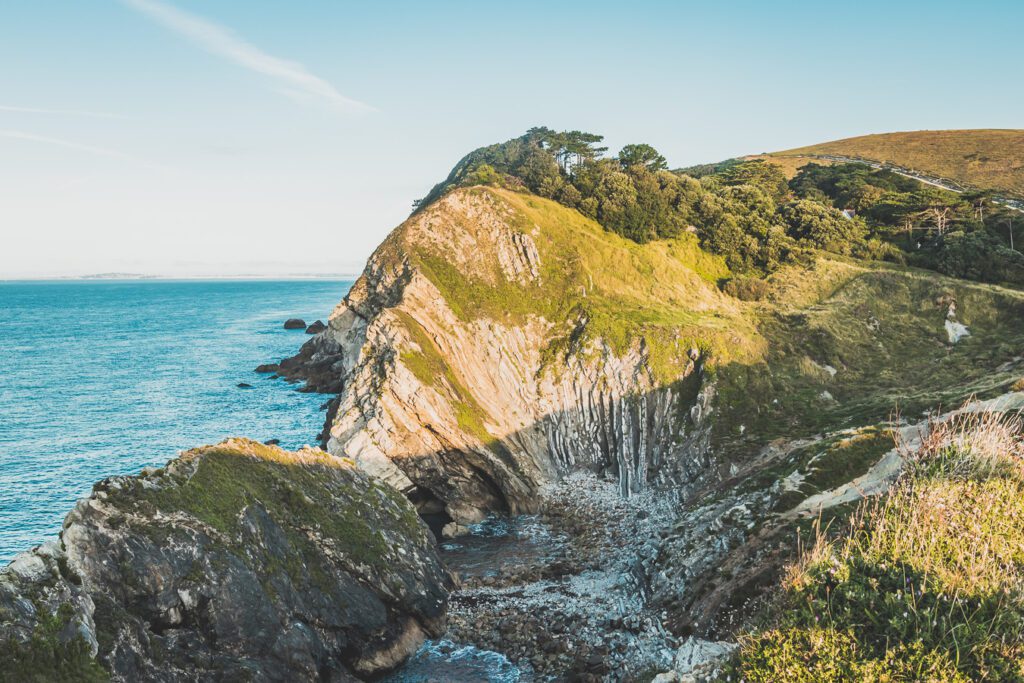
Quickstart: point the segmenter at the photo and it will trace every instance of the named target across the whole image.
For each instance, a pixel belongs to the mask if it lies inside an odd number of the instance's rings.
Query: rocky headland
[[[184,453],[161,468],[104,480],[66,518],[60,537],[18,557],[0,573],[0,633],[4,637],[0,667],[4,680],[67,680],[168,681],[223,680],[357,680],[396,667],[426,639],[443,633],[451,578],[441,563],[435,542],[406,499],[356,468],[353,463],[311,448],[294,453],[250,441],[236,439]]]
[[[326,395],[322,447],[293,453],[240,439],[189,452],[160,469],[103,481],[69,516],[60,540],[18,557],[0,576],[0,632],[11,671],[43,658],[60,671],[119,680],[350,680],[383,676],[411,655],[474,646],[498,656],[505,680],[712,681],[740,658],[749,671],[776,671],[736,644],[778,615],[780,585],[806,591],[818,578],[827,596],[836,585],[829,573],[792,580],[806,561],[808,538],[825,558],[832,538],[863,518],[861,502],[907,484],[923,458],[965,447],[955,431],[940,447],[928,441],[936,416],[975,397],[970,409],[1002,414],[1019,408],[1024,370],[1024,295],[1020,290],[910,267],[829,206],[798,201],[757,163],[738,181],[727,173],[706,182],[660,169],[587,161],[609,181],[595,191],[551,156],[558,135],[540,128],[524,138],[474,152],[382,243],[322,329],[288,321],[312,334],[295,356],[256,370]],[[665,195],[662,217],[700,222],[628,237],[613,204],[617,191]],[[759,232],[758,211],[774,222],[810,214],[814,230],[832,230],[891,259],[857,258],[846,244],[819,243],[779,224]],[[913,660],[890,654],[887,636],[862,672]],[[956,461],[949,478],[987,466]],[[500,173],[474,156],[505,164],[523,177]],[[944,643],[925,655],[947,664]],[[717,229],[737,237],[734,242],[715,242]],[[1006,647],[1009,663],[1022,649],[1016,641]],[[739,252],[762,261],[736,262]],[[816,629],[819,613],[804,614]]]
[[[634,245],[551,201],[491,188],[452,189],[409,219],[383,243],[323,331],[280,365],[310,390],[336,387],[322,436],[328,452],[346,456],[408,496],[422,514],[463,535],[446,542],[445,558],[461,581],[453,596],[447,638],[504,653],[539,679],[641,680],[660,671],[684,681],[708,676],[734,648],[728,641],[753,621],[815,523],[840,527],[862,497],[883,492],[894,477],[892,457],[899,436],[923,411],[1009,390],[1022,368],[1013,342],[979,353],[978,337],[1019,341],[1024,330],[1009,312],[1022,308],[1022,297],[1011,291],[892,267],[821,257],[768,279],[766,297],[750,304],[725,296],[714,282],[723,266],[701,253],[689,234],[667,244]],[[488,572],[460,565],[491,519],[536,515],[544,529],[543,552],[526,551],[526,559],[497,553]],[[973,337],[949,338],[945,329],[952,300]],[[891,468],[874,489],[856,487],[877,465]],[[896,397],[914,420],[893,414]],[[846,496],[836,504],[820,505],[838,489]],[[516,548],[523,542],[513,531],[505,542]]]

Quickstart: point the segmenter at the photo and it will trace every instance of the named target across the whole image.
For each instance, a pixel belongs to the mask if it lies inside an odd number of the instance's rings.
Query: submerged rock
[[[306,324],[304,320],[297,318],[290,318],[285,321],[284,325],[284,329],[306,329]]]
[[[441,564],[432,536],[403,496],[359,471],[352,463],[312,448],[293,453],[240,438],[189,452],[145,476],[111,478],[98,483],[67,518],[60,539],[21,555],[0,573],[0,671],[48,676],[37,651],[58,652],[56,667],[83,672],[76,680],[103,675],[98,663],[116,680],[349,680],[388,671],[414,652],[426,638],[439,636],[444,629],[450,577]]]

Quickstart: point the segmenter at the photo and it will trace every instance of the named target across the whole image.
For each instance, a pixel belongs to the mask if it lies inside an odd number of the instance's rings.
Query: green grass
[[[88,645],[79,636],[68,642],[61,642],[59,635],[73,617],[74,611],[70,604],[64,603],[56,614],[50,614],[38,606],[40,619],[32,636],[28,643],[17,643],[12,640],[0,641],[0,683],[98,683],[108,681],[110,676],[90,655]]]
[[[731,680],[812,682],[847,681],[1024,681],[1024,480],[1020,422],[985,415],[938,428],[890,494],[882,500],[865,503],[842,538],[829,540],[824,534],[791,570],[760,626],[741,637],[741,651],[727,673]]]
[[[225,549],[247,562],[249,558],[243,540],[240,512],[249,504],[261,504],[284,531],[293,550],[286,558],[280,558],[283,570],[295,578],[304,568],[314,573],[325,568],[316,566],[322,554],[316,550],[302,528],[314,529],[335,543],[337,548],[355,563],[382,568],[389,558],[389,544],[375,520],[381,520],[412,538],[422,537],[424,533],[414,512],[405,501],[395,497],[389,488],[345,472],[354,465],[315,451],[297,454],[246,440],[237,439],[189,452],[181,457],[187,462],[194,461],[194,470],[184,475],[180,469],[166,470],[164,476],[173,480],[149,489],[136,480],[133,488],[114,495],[115,504],[135,507],[145,513],[157,510],[165,514],[184,513],[203,522],[219,532]],[[154,533],[162,533],[158,525],[152,524]]]
[[[772,482],[794,473],[800,474],[798,486],[783,493],[773,508],[779,512],[790,510],[809,497],[843,485],[864,474],[896,445],[891,431],[887,428],[869,427],[858,430],[855,434],[833,437],[796,451],[784,462],[755,477],[750,484],[763,488]]]
[[[845,156],[890,163],[950,179],[970,187],[994,190],[1024,196],[1024,130],[978,129],[974,130],[920,131],[879,134],[843,139],[775,153],[771,156],[781,159],[810,155],[828,155]]]
[[[881,422],[896,411],[912,417],[934,407],[958,405],[970,394],[984,395],[1006,389],[1020,374],[1013,365],[1007,366],[1024,343],[1024,297],[1017,291],[942,277],[932,273],[893,266],[824,259],[811,269],[790,268],[772,279],[776,292],[773,303],[756,309],[758,331],[765,341],[766,353],[755,362],[723,364],[718,369],[719,406],[716,439],[726,452],[746,452],[775,438],[803,436]],[[971,330],[973,335],[951,346],[943,325],[950,300],[957,301],[957,315]],[[837,370],[834,377],[823,369],[827,365]]]
[[[400,357],[403,363],[424,385],[439,390],[446,390],[456,415],[457,422],[462,430],[485,444],[494,441],[494,437],[487,431],[484,421],[485,412],[473,395],[458,379],[442,355],[421,325],[406,312],[396,309],[395,312],[419,349],[407,349],[401,352]]]
[[[553,361],[565,353],[586,351],[591,341],[601,339],[619,355],[645,340],[652,370],[658,381],[666,384],[680,379],[693,366],[686,354],[692,347],[711,349],[721,358],[732,358],[755,352],[746,343],[751,331],[736,301],[719,293],[716,282],[731,275],[721,259],[701,251],[695,236],[686,232],[676,239],[640,245],[608,232],[593,221],[548,199],[491,188],[474,188],[454,193],[460,201],[474,201],[488,206],[488,215],[499,216],[507,227],[531,237],[540,256],[540,278],[527,282],[510,281],[503,273],[495,253],[492,234],[477,221],[437,203],[426,212],[432,217],[444,219],[447,229],[477,243],[469,254],[457,254],[430,229],[423,229],[421,214],[397,231],[396,241],[441,293],[454,314],[464,321],[484,318],[515,326],[540,317],[551,324],[549,346],[544,357]]]

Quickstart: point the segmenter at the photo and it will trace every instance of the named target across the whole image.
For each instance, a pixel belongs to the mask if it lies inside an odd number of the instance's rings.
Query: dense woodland
[[[515,139],[474,151],[461,160],[445,180],[415,205],[424,207],[455,186],[490,185],[531,192],[556,201],[598,221],[606,229],[640,243],[674,237],[684,231],[695,232],[704,248],[723,257],[734,272],[749,276],[763,276],[813,248],[863,258],[890,260],[933,269],[946,274],[982,281],[1024,284],[1024,255],[1014,250],[1014,228],[1024,221],[1023,215],[994,201],[990,192],[954,193],[884,170],[876,170],[862,164],[806,165],[788,182],[780,167],[764,160],[732,160],[718,164],[669,171],[664,157],[648,144],[627,144],[616,156],[607,156],[602,136],[576,131],[557,132],[540,126]]]

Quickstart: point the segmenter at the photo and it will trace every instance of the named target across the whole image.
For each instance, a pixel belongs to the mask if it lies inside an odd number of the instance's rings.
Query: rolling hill
[[[990,189],[1018,196],[1024,196],[1024,130],[1003,129],[923,131],[886,133],[849,138],[772,153],[768,156],[780,159],[784,165],[791,165],[794,158],[813,158],[821,155],[850,157],[890,164],[951,180],[971,188]]]

